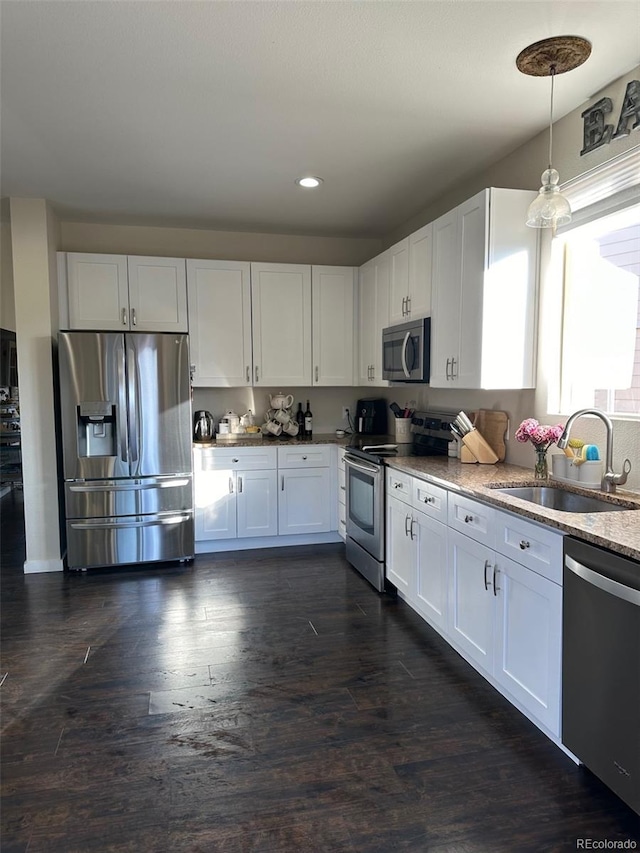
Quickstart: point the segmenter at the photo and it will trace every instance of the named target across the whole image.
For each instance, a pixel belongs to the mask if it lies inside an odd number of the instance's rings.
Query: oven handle
[[[407,363],[406,356],[407,346],[409,341],[411,337],[411,333],[409,330],[405,335],[402,347],[401,358],[403,371],[407,379],[411,378]]]
[[[356,461],[355,457],[345,454],[344,457],[345,463],[347,463],[352,467],[362,472],[375,475],[381,470],[378,466],[369,466]]]

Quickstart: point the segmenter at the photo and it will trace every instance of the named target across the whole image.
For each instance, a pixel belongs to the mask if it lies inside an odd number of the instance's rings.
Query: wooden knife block
[[[463,436],[460,459],[464,463],[469,463],[494,464],[498,462],[498,456],[477,429]]]

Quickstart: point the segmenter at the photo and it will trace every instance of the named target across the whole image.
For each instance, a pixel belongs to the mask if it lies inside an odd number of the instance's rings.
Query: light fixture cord
[[[556,70],[556,66],[552,64],[550,68],[551,84],[550,115],[549,149],[549,169],[552,169],[552,143],[553,111],[554,89],[554,81]]]

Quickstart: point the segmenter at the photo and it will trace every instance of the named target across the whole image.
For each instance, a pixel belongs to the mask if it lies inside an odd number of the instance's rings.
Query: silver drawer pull
[[[530,548],[530,544],[529,542],[525,540],[521,540],[519,543],[520,550],[524,550]]]
[[[484,583],[485,591],[489,591],[489,583],[487,577],[487,571],[491,566],[491,565],[489,560],[485,560],[484,567]]]
[[[308,457],[305,455],[302,456],[303,461],[306,461]]]
[[[424,503],[428,503],[430,504],[435,502],[435,498],[430,496],[424,498]]]
[[[464,520],[465,523],[468,523],[473,521],[474,519],[472,515],[465,515]]]

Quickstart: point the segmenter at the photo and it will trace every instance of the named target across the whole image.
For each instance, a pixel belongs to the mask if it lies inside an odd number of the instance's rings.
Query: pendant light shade
[[[549,153],[548,168],[542,173],[539,193],[528,209],[526,224],[531,227],[555,229],[571,221],[571,208],[569,202],[561,193],[559,187],[559,174],[552,165],[553,100],[555,75],[577,68],[587,59],[591,51],[591,44],[585,39],[575,36],[559,36],[534,43],[523,50],[516,59],[516,65],[521,72],[530,76],[551,76],[550,114],[549,121]]]

